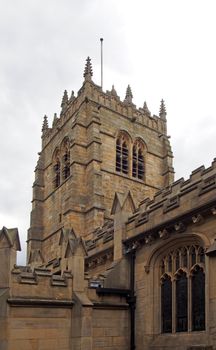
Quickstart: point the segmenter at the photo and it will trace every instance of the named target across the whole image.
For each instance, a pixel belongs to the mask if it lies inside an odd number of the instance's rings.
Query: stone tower
[[[103,226],[106,221],[110,219],[112,204],[116,193],[124,194],[129,191],[136,207],[144,197],[151,197],[160,189],[169,185],[173,180],[172,153],[166,129],[166,111],[163,99],[161,103],[159,116],[152,116],[145,101],[143,108],[137,109],[133,102],[132,92],[130,86],[127,87],[125,100],[121,101],[114,87],[105,93],[101,88],[92,81],[93,72],[90,57],[86,61],[83,84],[76,97],[73,91],[70,98],[65,90],[62,101],[60,117],[55,114],[51,128],[45,115],[42,128],[42,148],[35,171],[35,180],[33,186],[33,195],[30,227],[28,233],[28,263],[33,264],[50,261],[61,256],[59,243],[62,233],[69,232],[72,228],[77,236],[92,238],[91,234],[95,228]]]

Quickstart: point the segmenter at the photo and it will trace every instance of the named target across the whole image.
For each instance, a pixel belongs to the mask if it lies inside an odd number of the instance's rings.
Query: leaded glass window
[[[162,317],[163,333],[167,333],[172,332],[172,284],[170,276],[166,275],[165,275],[162,280],[161,291],[161,299]]]
[[[132,163],[132,176],[137,178],[143,180],[144,176],[144,147],[142,142],[137,140],[134,144],[133,146]]]
[[[204,308],[205,302],[205,276],[203,270],[200,266],[196,266],[194,270],[193,269],[192,284],[192,330],[196,331],[200,331],[205,329],[205,306]]]
[[[185,272],[179,271],[181,272],[177,275],[176,284],[176,331],[178,332],[187,331],[188,327],[188,283],[187,276]]]
[[[203,248],[197,245],[189,245],[170,251],[167,255],[163,256],[160,263],[161,275],[161,329],[162,333],[194,331],[200,331],[205,329],[205,252]]]
[[[53,158],[54,158],[53,161],[54,165],[53,166],[53,185],[54,189],[58,187],[60,184],[61,163],[60,164],[59,150],[56,150],[56,151]]]
[[[64,151],[62,163],[63,163],[62,175],[64,180],[68,178],[70,175],[70,153],[69,149],[65,149]]]
[[[128,156],[128,142],[127,137],[123,134],[121,134],[118,138],[116,142],[116,171],[126,174],[128,174],[129,161]]]

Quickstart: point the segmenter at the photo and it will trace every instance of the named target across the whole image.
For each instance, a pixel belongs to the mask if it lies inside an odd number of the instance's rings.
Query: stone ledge
[[[7,301],[10,306],[20,307],[24,306],[31,307],[37,306],[38,307],[51,307],[68,308],[72,308],[74,304],[74,301],[72,300],[65,300],[45,299],[41,299],[29,298],[31,299],[23,298],[8,298]]]

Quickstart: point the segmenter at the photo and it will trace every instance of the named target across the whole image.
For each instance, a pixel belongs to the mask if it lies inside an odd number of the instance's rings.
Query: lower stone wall
[[[6,302],[9,295],[9,289],[7,288],[0,288],[0,350],[7,350],[8,331],[7,322],[7,304]]]
[[[10,350],[52,350],[71,350],[71,310],[60,308],[43,308],[39,307],[34,308],[30,307],[9,307],[8,330],[8,343],[5,349]]]
[[[210,338],[206,332],[196,332],[196,334],[192,334],[192,333],[189,334],[185,333],[180,334],[164,335],[166,334],[156,336],[154,340],[149,348],[149,350],[173,350],[174,348],[177,350],[211,350],[216,349],[212,346],[207,344],[210,342]],[[195,344],[197,345],[192,345]]]
[[[130,346],[130,341],[129,337],[130,333],[129,316],[129,310],[119,310],[93,309],[93,317],[92,321],[93,327],[93,344],[92,349],[95,350],[129,350]]]

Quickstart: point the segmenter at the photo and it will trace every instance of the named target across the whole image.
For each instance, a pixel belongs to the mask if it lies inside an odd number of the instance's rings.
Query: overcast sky
[[[22,246],[24,251],[31,207],[32,186],[37,155],[41,148],[41,127],[44,113],[48,115],[50,124],[56,111],[59,115],[61,101],[64,89],[77,91],[82,85],[85,60],[88,54],[92,59],[95,83],[100,84],[100,37],[104,37],[104,90],[111,89],[112,83],[123,100],[127,85],[131,85],[135,104],[141,108],[145,99],[152,114],[158,115],[161,97],[165,100],[167,109],[168,127],[175,158],[176,179],[183,176],[187,178],[192,170],[203,164],[208,167],[215,156],[216,115],[215,108],[216,60],[215,36],[216,30],[216,5],[215,0],[92,0],[0,0],[0,116],[1,120],[0,137],[0,149],[1,153],[0,170],[1,177],[0,188],[0,226],[18,227],[20,233]],[[19,263],[24,263],[23,253],[19,257]]]

